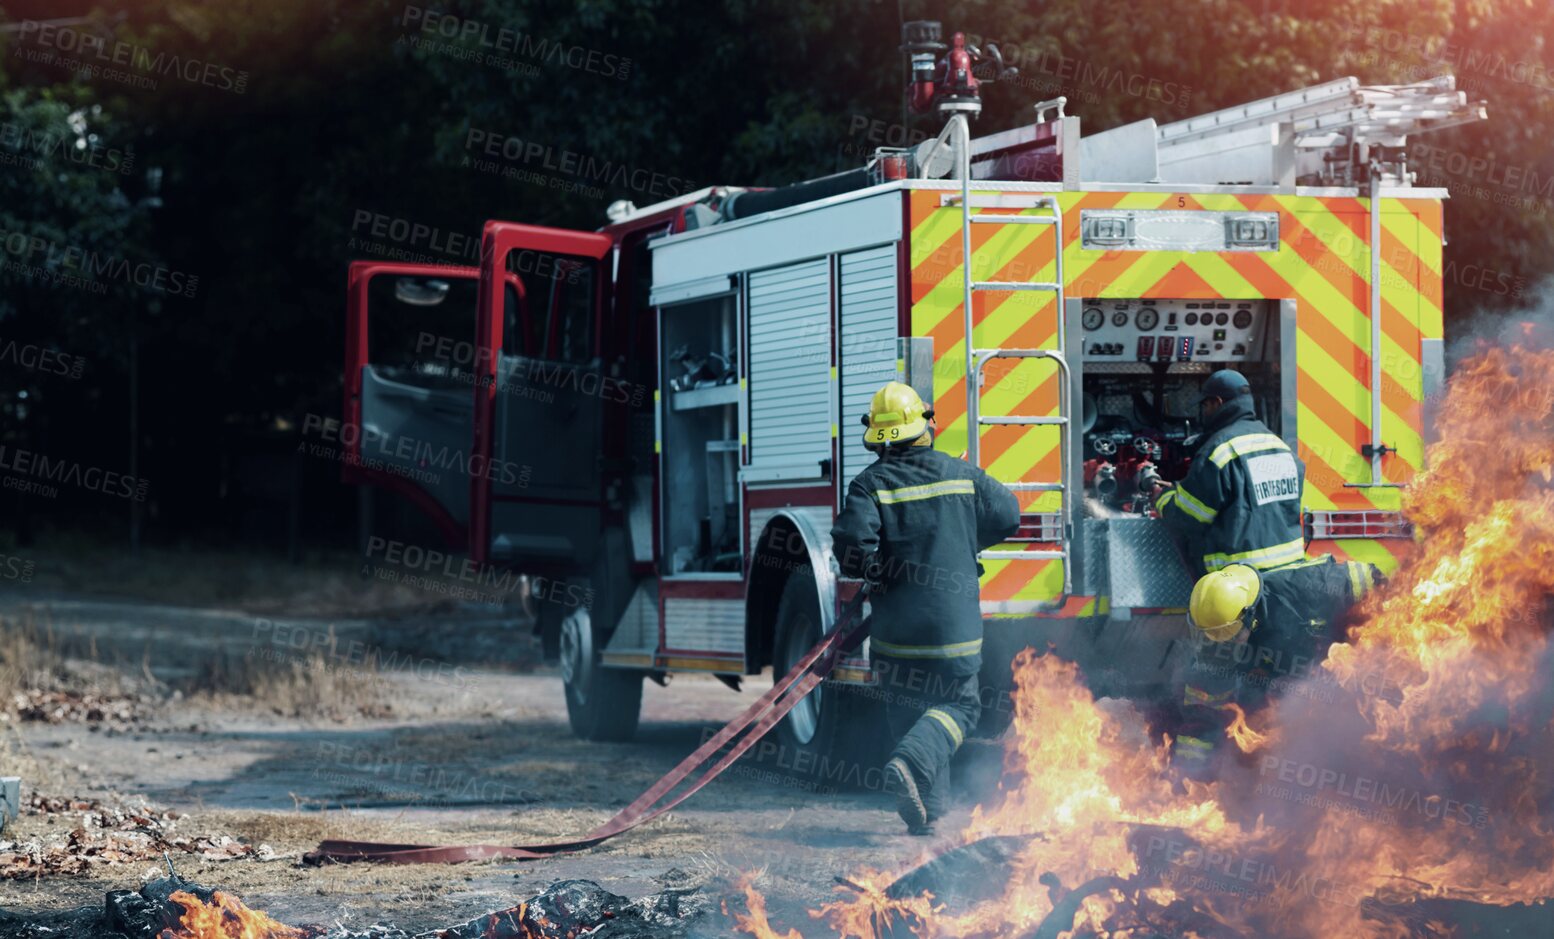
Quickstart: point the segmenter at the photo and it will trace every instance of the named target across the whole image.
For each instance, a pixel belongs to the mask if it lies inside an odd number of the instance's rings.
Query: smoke
[[[1492,346],[1504,347],[1519,344],[1545,349],[1554,347],[1554,278],[1550,278],[1528,292],[1523,306],[1512,308],[1478,308],[1449,321],[1449,331],[1456,335],[1447,342],[1445,358],[1448,376],[1454,372],[1462,362]]]

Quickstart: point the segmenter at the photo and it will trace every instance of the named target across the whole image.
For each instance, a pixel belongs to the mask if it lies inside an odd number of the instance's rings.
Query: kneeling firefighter
[[[1341,639],[1350,608],[1385,578],[1374,565],[1323,555],[1260,571],[1246,565],[1231,565],[1203,576],[1196,582],[1189,603],[1189,619],[1207,644],[1192,668],[1209,673],[1198,677],[1205,683],[1226,687],[1248,714],[1260,708],[1280,684],[1306,677],[1319,665],[1332,643]],[[1230,715],[1222,703],[1204,718],[1218,726],[1212,742],[1216,750]]]
[[[1159,480],[1155,506],[1164,525],[1180,539],[1195,577],[1235,565],[1266,571],[1304,558],[1300,498],[1304,485],[1304,466],[1287,444],[1256,417],[1251,385],[1244,375],[1229,369],[1213,372],[1200,388],[1199,402],[1205,422],[1185,478],[1174,484]],[[1235,684],[1195,665],[1192,676],[1182,688],[1181,704],[1169,716],[1174,734],[1172,761],[1189,774],[1206,774],[1219,726],[1219,708],[1230,700]]]
[[[912,834],[927,834],[949,805],[949,762],[980,716],[978,685],[983,629],[980,607],[977,552],[1008,539],[1019,526],[1019,504],[1011,491],[978,468],[933,449],[933,413],[910,386],[891,381],[873,396],[863,441],[879,457],[852,482],[831,535],[841,572],[872,583],[871,659],[885,695],[887,722],[896,744],[885,769],[886,784],[897,793],[897,810]]]

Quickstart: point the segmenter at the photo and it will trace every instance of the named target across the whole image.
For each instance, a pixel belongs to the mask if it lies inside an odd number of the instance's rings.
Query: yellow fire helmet
[[[1230,565],[1223,569],[1211,572],[1197,581],[1192,591],[1189,604],[1190,621],[1211,641],[1220,642],[1232,639],[1241,631],[1243,614],[1254,604],[1259,594],[1260,582],[1256,571],[1246,565]]]
[[[868,428],[863,435],[865,446],[892,446],[909,444],[925,433],[932,410],[925,405],[916,391],[908,385],[892,381],[880,388],[873,397],[869,412],[863,419]]]

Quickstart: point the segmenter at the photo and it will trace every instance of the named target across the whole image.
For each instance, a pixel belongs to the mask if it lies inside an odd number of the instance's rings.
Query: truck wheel
[[[548,664],[557,664],[560,659],[561,614],[557,612],[553,615],[547,603],[538,618],[537,631],[541,640],[542,661]]]
[[[586,610],[578,609],[567,616],[560,625],[560,664],[570,725],[575,735],[582,739],[593,741],[625,741],[632,738],[639,722],[643,672],[603,667],[595,653],[590,618]]]
[[[555,664],[559,663],[561,625],[568,612],[563,605],[551,600],[531,595],[530,602],[534,612],[534,633],[540,638],[542,659],[546,664]]]
[[[885,726],[882,713],[874,703],[853,692],[850,687],[825,682],[796,705],[777,726],[779,743],[792,752],[807,752],[816,757],[811,763],[825,780],[867,779],[883,758],[878,742]],[[791,573],[778,603],[773,650],[773,681],[781,679],[820,639],[818,587],[808,567]],[[822,758],[836,768],[828,772],[820,769]]]

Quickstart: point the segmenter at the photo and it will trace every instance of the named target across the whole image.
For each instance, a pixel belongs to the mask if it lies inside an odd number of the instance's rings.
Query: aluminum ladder
[[[967,456],[971,464],[983,469],[980,459],[980,435],[984,426],[1010,425],[1027,426],[1057,426],[1060,431],[1060,465],[1067,466],[1071,445],[1071,370],[1066,358],[1062,211],[1057,195],[1039,195],[1031,207],[1047,211],[1039,215],[973,214],[970,188],[969,127],[963,114],[955,114],[946,130],[959,136],[957,151],[961,192],[958,199],[961,208],[964,281],[963,310],[965,332],[967,408]],[[970,236],[972,224],[1019,224],[1052,225],[1055,237],[1054,282],[1000,281],[973,281],[974,268]],[[1041,291],[1055,295],[1057,349],[975,348],[972,296],[977,292],[1010,292]],[[994,358],[1047,359],[1057,366],[1060,380],[1058,416],[1015,415],[983,416],[980,402],[984,366]],[[981,551],[978,559],[1006,561],[1033,561],[1060,560],[1063,564],[1063,591],[1056,602],[1060,605],[1072,592],[1072,550],[1073,488],[1066,482],[999,481],[1015,492],[1060,492],[1061,500],[1057,550]]]

